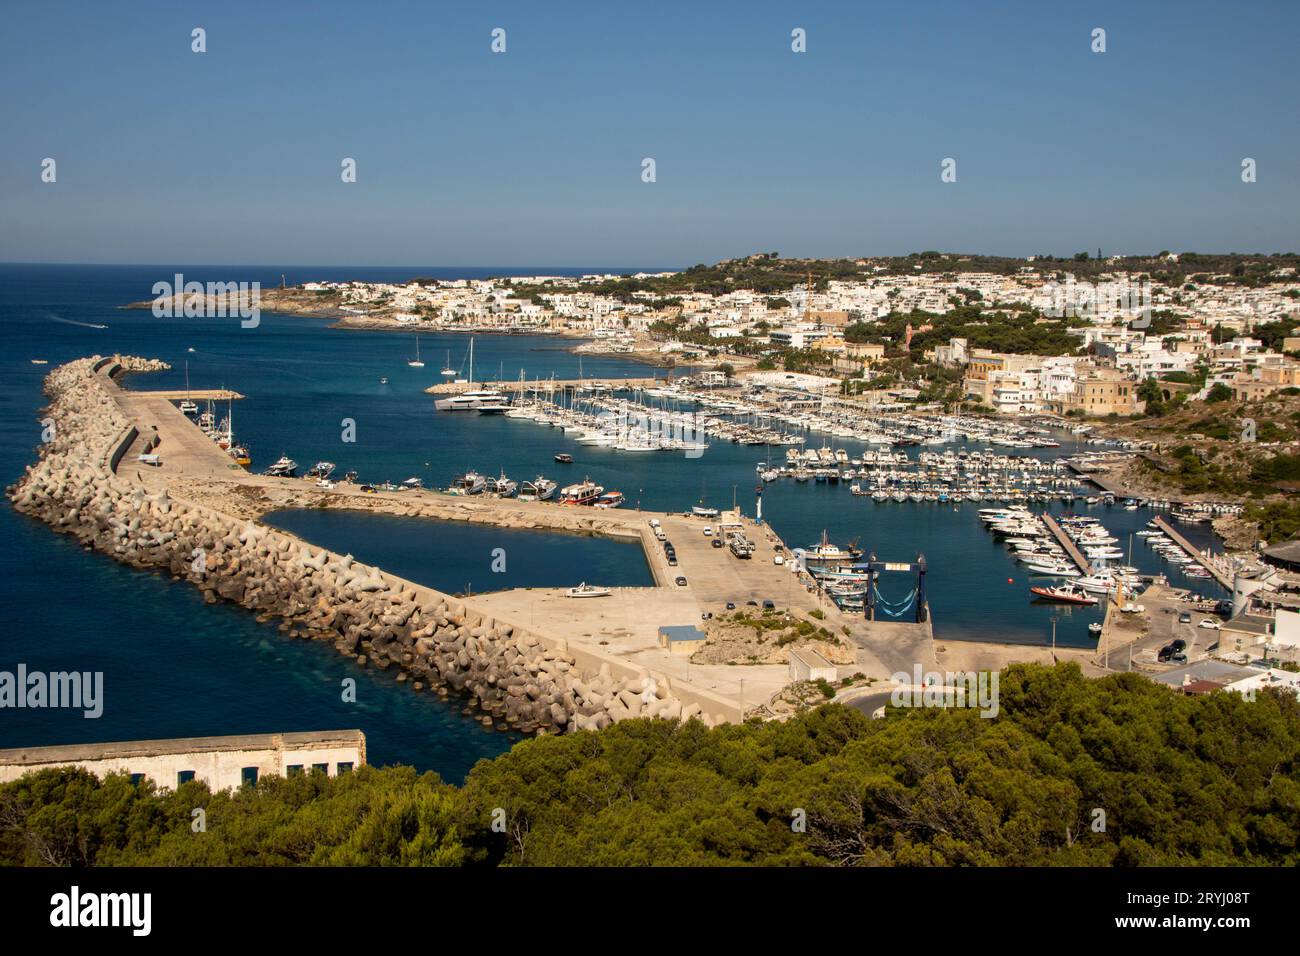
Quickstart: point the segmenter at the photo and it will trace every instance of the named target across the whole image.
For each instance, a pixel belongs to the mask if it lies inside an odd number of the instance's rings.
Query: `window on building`
[[[337,765],[337,773],[340,774],[352,772],[354,766],[352,762],[339,762]]]
[[[288,776],[298,776],[303,774],[304,768],[303,764],[295,764],[289,765],[286,768]]]
[[[130,776],[131,783],[136,786],[138,786],[143,783],[145,776],[143,773],[132,773]]]
[[[179,786],[194,780],[196,775],[194,770],[183,770],[177,772],[177,785]]]
[[[322,773],[328,774],[329,763],[314,763],[312,766],[313,772],[318,771]]]
[[[258,769],[255,765],[251,767],[245,767],[241,769],[241,784],[246,785],[255,785],[258,779]]]

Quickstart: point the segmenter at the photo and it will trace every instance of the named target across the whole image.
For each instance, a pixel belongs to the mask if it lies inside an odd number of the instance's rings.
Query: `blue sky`
[[[898,254],[928,249],[1019,255],[1043,252],[1296,251],[1300,133],[1295,102],[1300,4],[1290,2],[975,3],[577,3],[287,2],[9,4],[0,17],[0,261],[408,265],[682,265],[762,251],[811,256]],[[57,159],[57,184],[39,181],[44,157]],[[357,183],[340,182],[342,158],[357,159]],[[1258,182],[1241,183],[1242,157],[1257,160]],[[957,182],[939,181],[944,157],[957,159]],[[494,27],[506,29],[507,53],[489,51]],[[190,32],[207,30],[207,53],[191,53]],[[790,50],[794,27],[807,30],[807,53]],[[657,182],[641,182],[642,158],[656,160]],[[1106,53],[1089,49],[1094,27],[1106,29]]]

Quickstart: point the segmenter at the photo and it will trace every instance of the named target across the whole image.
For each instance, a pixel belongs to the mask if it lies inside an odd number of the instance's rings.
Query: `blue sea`
[[[716,442],[697,460],[669,452],[632,455],[575,444],[553,428],[497,416],[437,414],[423,389],[439,381],[442,366],[464,367],[469,338],[458,334],[420,335],[421,370],[407,366],[416,346],[410,333],[333,330],[321,319],[262,314],[259,327],[244,330],[237,319],[163,319],[119,305],[152,297],[152,284],[183,271],[186,280],[288,282],[634,271],[620,268],[531,269],[0,265],[0,476],[9,485],[37,455],[42,378],[56,364],[86,355],[118,352],[164,359],[172,371],[129,379],[128,387],[184,387],[186,361],[193,388],[230,387],[248,397],[233,405],[234,431],[261,469],[284,453],[305,466],[323,458],[374,482],[419,477],[430,488],[468,469],[526,479],[540,473],[564,482],[585,477],[625,493],[629,507],[681,510],[699,502],[754,511],[755,464],[767,458],[766,448]],[[72,742],[361,727],[372,763],[407,763],[459,781],[476,761],[502,752],[518,738],[484,729],[461,713],[462,703],[415,693],[386,675],[359,670],[330,647],[287,639],[239,607],[204,605],[195,589],[151,573],[124,568],[5,506],[0,509],[0,571],[8,620],[0,638],[0,669],[103,671],[107,705],[97,721],[64,711],[0,709],[0,748]],[[885,560],[908,561],[925,554],[936,634],[943,639],[1045,643],[1056,620],[1058,644],[1091,647],[1087,626],[1099,612],[1030,604],[1027,577],[976,520],[977,505],[879,503],[850,495],[847,487],[781,481],[764,488],[763,515],[790,546],[813,543],[825,528],[841,544],[853,539]],[[280,512],[269,520],[305,537],[443,590],[476,592],[504,587],[649,584],[645,557],[636,545],[531,532],[511,532],[506,574],[490,568],[502,532],[438,522],[331,513]],[[656,374],[654,369],[616,357],[574,355],[570,338],[482,335],[475,340],[475,378],[612,376]],[[1100,506],[1089,509],[1125,544],[1151,513]],[[1169,570],[1134,537],[1133,562],[1146,572]],[[359,680],[358,703],[343,703],[339,687],[346,676]],[[889,599],[907,594],[911,582],[884,580],[881,589]],[[1216,587],[1171,573],[1173,580],[1213,594]],[[858,455],[862,445],[825,436],[830,444]],[[1066,454],[1077,446],[1067,435],[1062,448],[1037,454]],[[552,457],[565,450],[575,464],[558,466]],[[355,423],[355,442],[343,441],[348,422]]]

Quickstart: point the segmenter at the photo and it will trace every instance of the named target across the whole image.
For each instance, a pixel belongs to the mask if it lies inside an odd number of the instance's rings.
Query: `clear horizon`
[[[325,1],[306,11],[236,2],[217,8],[152,0],[125,9],[80,2],[9,10],[0,55],[14,94],[0,104],[6,147],[0,154],[0,260],[29,264],[389,266],[394,262],[548,268],[590,262],[705,264],[772,249],[789,258],[891,256],[931,249],[1008,256],[1256,250],[1296,251],[1300,142],[1292,100],[1298,73],[1292,48],[1300,7],[1285,2],[1092,4],[1080,12],[1015,1],[991,12],[949,0],[932,0],[898,10],[829,3],[804,11],[771,2],[705,8],[670,1],[648,10],[580,4],[559,11],[510,2],[485,11],[400,3],[381,9]],[[343,159],[356,159],[356,183],[340,180]],[[956,159],[956,182],[941,182],[941,163]],[[41,182],[44,159],[56,160],[56,182]],[[806,30],[806,53],[791,50],[794,29]],[[1241,162],[1256,162],[1256,182],[1242,182]],[[655,159],[655,182],[641,181],[644,158]],[[504,53],[490,50],[496,28],[506,30]],[[191,51],[195,27],[204,29],[205,53]],[[1105,30],[1105,52],[1093,52],[1097,28]]]

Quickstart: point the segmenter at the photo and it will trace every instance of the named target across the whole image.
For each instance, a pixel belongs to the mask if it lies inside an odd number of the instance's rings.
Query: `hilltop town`
[[[1213,396],[1253,401],[1300,385],[1300,336],[1293,336],[1300,298],[1297,256],[1205,256],[1165,253],[1149,259],[992,259],[927,253],[902,259],[784,260],[768,254],[672,273],[441,280],[415,278],[406,283],[308,282],[294,290],[270,290],[268,308],[333,315],[345,326],[492,333],[548,333],[589,337],[585,350],[660,356],[666,364],[698,363],[732,371],[749,368],[815,375],[868,402],[958,404],[1008,415],[1045,413],[1093,417],[1128,416]],[[276,295],[293,297],[277,306]]]

